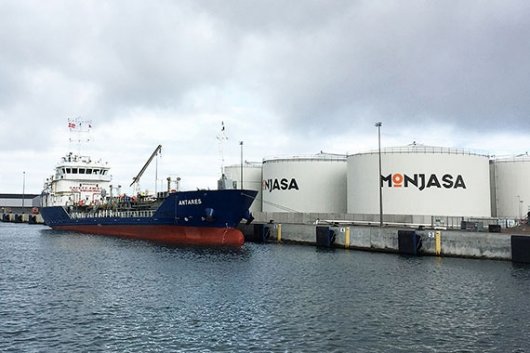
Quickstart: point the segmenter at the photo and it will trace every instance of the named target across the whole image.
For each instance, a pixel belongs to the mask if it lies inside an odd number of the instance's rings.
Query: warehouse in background
[[[263,212],[328,213],[346,213],[346,155],[322,153],[309,156],[295,156],[287,158],[269,158],[263,160],[263,179],[262,184]]]
[[[40,203],[40,195],[36,194],[0,194],[0,213],[30,213],[33,207],[38,207]]]
[[[378,151],[349,155],[347,161],[347,212],[353,214],[369,214],[374,215],[379,213],[379,180],[381,184],[383,193],[383,214],[392,215],[464,216],[469,217],[491,217],[490,194],[489,156],[472,153],[464,150],[413,144],[402,147],[391,147],[382,149],[382,176],[378,178]]]

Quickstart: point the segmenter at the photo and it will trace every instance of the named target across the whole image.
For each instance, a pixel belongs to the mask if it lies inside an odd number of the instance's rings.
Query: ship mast
[[[77,147],[77,154],[80,155],[81,153],[81,147],[83,143],[88,144],[90,141],[90,134],[92,126],[92,120],[84,120],[80,117],[75,117],[77,118],[68,119],[68,126],[70,134],[69,142],[71,146],[74,142]]]
[[[220,160],[221,176],[225,175],[224,174],[224,142],[228,140],[228,138],[225,133],[225,128],[223,120],[222,123],[221,129],[218,135],[217,134],[217,138],[219,142],[219,148]]]

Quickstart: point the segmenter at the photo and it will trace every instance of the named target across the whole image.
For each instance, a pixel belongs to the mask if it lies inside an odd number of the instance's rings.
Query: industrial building
[[[312,156],[296,156],[285,158],[271,158],[263,160],[263,175],[262,188],[263,212],[327,213],[346,213],[346,155],[320,153]]]
[[[495,158],[490,161],[491,191],[491,198],[492,216],[504,218],[514,218],[519,219],[526,218],[530,209],[530,157],[526,154],[512,157]]]
[[[486,218],[494,217],[510,219],[525,219],[530,211],[530,187],[526,186],[530,178],[530,156],[524,155],[513,157],[495,158],[461,149],[415,144],[399,147],[386,147],[381,150],[381,174],[379,174],[379,150],[347,155],[321,153],[316,155],[275,158],[265,158],[262,164],[244,164],[244,187],[261,191],[253,207],[253,211],[273,212],[345,214],[367,216],[361,219],[372,219],[380,213],[379,192],[381,187],[383,215],[408,216]],[[241,165],[234,165],[226,168],[226,175],[239,185]]]
[[[244,189],[257,190],[258,194],[250,209],[251,212],[258,212],[262,211],[262,164],[257,162],[251,162],[245,161],[241,169],[241,164],[237,164],[226,166],[224,169],[225,176],[229,179],[235,182],[235,188],[241,188],[241,179],[243,179],[242,188]]]
[[[11,194],[5,193],[0,195],[0,213],[19,212],[28,212],[34,207],[38,207],[40,204],[40,194]]]
[[[404,147],[389,147],[381,150],[381,175],[379,175],[379,152],[375,151],[350,155],[347,160],[347,212],[353,214],[379,214],[379,191],[382,187],[383,214],[398,215],[459,216],[474,217],[491,217],[489,169],[489,156],[472,153],[464,150],[412,144]]]

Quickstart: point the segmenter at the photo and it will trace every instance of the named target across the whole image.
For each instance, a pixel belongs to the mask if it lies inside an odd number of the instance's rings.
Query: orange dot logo
[[[401,187],[403,183],[404,178],[402,174],[398,173],[394,173],[392,177],[392,182],[394,187]]]

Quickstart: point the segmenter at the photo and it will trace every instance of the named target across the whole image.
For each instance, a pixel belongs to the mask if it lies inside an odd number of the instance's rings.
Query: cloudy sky
[[[530,1],[381,1],[285,0],[76,1],[0,0],[0,193],[21,193],[24,171],[26,193],[38,193],[61,156],[70,150],[105,159],[112,165],[115,184],[128,185],[158,144],[164,145],[158,168],[159,177],[181,176],[184,188],[214,187],[221,166],[217,135],[224,121],[228,138],[222,149],[226,165],[240,163],[240,140],[244,141],[244,159],[259,162],[265,157],[314,154],[318,152],[353,153],[377,148],[377,131],[373,123],[382,120],[382,145],[394,146],[419,143],[469,149],[488,154],[524,153],[530,149]],[[80,146],[69,142],[68,118],[92,120],[91,144]],[[154,165],[141,183],[143,188],[154,188]]]

